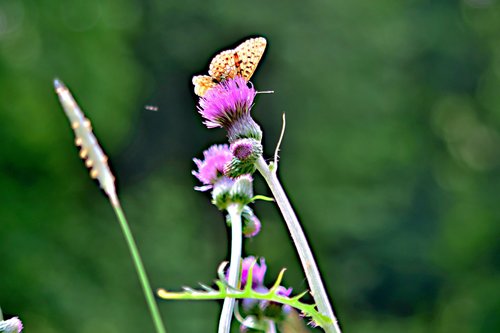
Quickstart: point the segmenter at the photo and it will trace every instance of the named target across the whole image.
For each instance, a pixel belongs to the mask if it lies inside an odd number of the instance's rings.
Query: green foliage
[[[184,286],[184,292],[171,292],[164,289],[158,290],[158,297],[168,300],[223,300],[224,298],[247,299],[253,299],[269,301],[291,306],[301,311],[302,316],[311,318],[313,323],[318,326],[323,327],[332,322],[329,318],[318,312],[315,304],[307,304],[300,301],[301,298],[309,292],[306,291],[293,297],[278,296],[277,292],[283,278],[286,269],[282,269],[272,287],[266,292],[259,292],[252,289],[252,283],[247,283],[243,289],[234,288],[228,285],[224,273],[224,269],[227,263],[225,262],[219,266],[218,272],[219,278],[216,282],[217,290],[202,284],[199,285],[205,290],[195,290]],[[248,272],[247,281],[253,281],[253,272],[255,262],[250,267]]]

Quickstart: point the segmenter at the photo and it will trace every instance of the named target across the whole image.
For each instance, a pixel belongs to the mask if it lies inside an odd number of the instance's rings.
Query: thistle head
[[[23,325],[21,321],[18,317],[14,317],[4,321],[0,321],[0,332],[5,333],[19,333],[23,330]]]
[[[281,304],[273,301],[263,300],[258,300],[251,298],[242,300],[242,306],[246,318],[250,321],[243,321],[240,328],[244,333],[246,329],[254,327],[255,325],[259,326],[265,322],[258,323],[264,319],[279,322],[283,320],[284,318],[291,310],[290,306]],[[248,283],[252,283],[252,289],[257,292],[262,293],[268,293],[269,289],[264,284],[264,279],[267,268],[264,258],[260,258],[259,262],[256,262],[255,256],[245,257],[242,261],[241,282],[241,288],[245,288]],[[287,288],[282,286],[278,286],[275,292],[276,295],[286,297],[290,297],[293,288]],[[252,282],[248,281],[249,270],[252,270]]]
[[[212,203],[221,210],[227,209],[229,205],[237,203],[236,204],[243,206],[247,205],[253,197],[253,188],[252,177],[249,175],[244,175],[234,179],[224,176],[219,177],[212,187]]]
[[[199,112],[205,120],[204,123],[208,128],[222,127],[226,128],[230,126],[233,121],[245,115],[249,114],[256,94],[256,91],[252,85],[248,85],[245,79],[240,76],[227,79],[208,91],[204,96],[200,98],[198,109]]]
[[[227,145],[213,145],[203,153],[205,158],[202,160],[194,158],[193,160],[198,168],[197,172],[192,170],[192,174],[198,178],[202,182],[203,186],[195,187],[196,190],[205,191],[212,189],[212,201],[219,209],[223,210],[227,208],[229,204],[238,203],[243,206],[251,202],[253,195],[253,178],[248,174],[244,174],[234,178],[227,177],[225,174],[226,166],[232,159],[232,153]]]
[[[224,145],[214,145],[203,152],[204,158],[203,160],[194,158],[193,160],[199,170],[196,171],[192,170],[192,174],[200,180],[204,186],[198,187],[195,189],[202,191],[210,190],[214,185],[224,174],[225,165],[231,161],[232,155],[227,145],[223,144]]]
[[[243,259],[242,261],[241,280],[241,284],[243,288],[247,285],[248,274],[253,264],[252,277],[252,281],[251,281],[253,290],[259,286],[263,286],[265,274],[267,270],[267,266],[266,266],[264,258],[260,258],[259,263],[254,256],[250,256]]]
[[[245,79],[238,75],[233,78],[229,78],[207,91],[203,97],[200,97],[198,108],[199,112],[205,120],[204,124],[209,128],[221,127],[227,129],[230,142],[241,137],[253,137],[260,140],[263,136],[259,126],[253,120],[250,115],[250,112],[257,92],[252,85],[247,83]]]

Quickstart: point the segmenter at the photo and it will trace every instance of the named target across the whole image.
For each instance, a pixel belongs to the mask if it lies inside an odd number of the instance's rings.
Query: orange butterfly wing
[[[216,84],[213,80],[211,76],[202,75],[198,75],[193,77],[192,82],[194,86],[194,90],[195,94],[201,97],[202,96],[211,88],[215,86]]]
[[[264,53],[267,43],[266,39],[262,37],[253,38],[246,41],[239,45],[235,50],[235,59],[238,74],[242,76],[248,82],[254,73],[256,69],[258,64],[262,57]]]
[[[204,75],[194,76],[192,80],[194,87],[195,94],[201,97],[211,88],[217,85],[217,83],[239,75],[247,81],[251,78],[265,50],[267,43],[266,39],[262,37],[248,39],[235,49],[223,51],[216,55],[212,60],[209,67],[209,76]]]
[[[236,76],[237,72],[235,64],[234,54],[234,50],[226,50],[216,55],[213,59],[210,64],[208,74],[214,79],[219,82],[228,78],[233,78]]]

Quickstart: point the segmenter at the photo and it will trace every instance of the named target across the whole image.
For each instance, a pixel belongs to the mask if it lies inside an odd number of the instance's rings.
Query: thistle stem
[[[150,314],[153,320],[155,328],[157,333],[166,333],[160,314],[159,310],[155,301],[153,293],[141,258],[125,215],[117,199],[109,198],[111,199],[113,208],[118,219],[125,238],[142,287],[145,298],[149,308]]]
[[[273,320],[269,319],[267,322],[268,326],[266,332],[267,333],[277,333],[276,324]]]
[[[231,223],[231,249],[228,278],[227,283],[232,287],[237,287],[240,275],[240,265],[242,249],[242,218],[241,220],[242,206],[239,204],[232,204],[228,206],[227,211],[229,215]],[[229,333],[230,331],[235,302],[235,298],[225,298],[224,301],[220,318],[218,333]]]
[[[324,327],[326,333],[341,333],[341,331],[324,287],[320,273],[311,250],[309,246],[305,235],[290,203],[275,171],[271,171],[264,159],[261,156],[256,163],[257,170],[260,172],[270,188],[284,218],[297,251],[313,297],[318,308],[319,312],[329,317],[332,321],[332,323]]]

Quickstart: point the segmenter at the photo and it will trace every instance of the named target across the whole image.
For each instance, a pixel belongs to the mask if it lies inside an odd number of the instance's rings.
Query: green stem
[[[118,200],[111,200],[116,215],[119,221],[129,249],[132,258],[139,278],[148,307],[156,329],[156,333],[166,333],[160,314],[159,310],[155,301],[153,293],[141,258],[125,215]]]
[[[324,327],[326,333],[341,333],[341,331],[324,287],[320,273],[311,250],[309,246],[305,235],[290,203],[278,179],[275,171],[271,171],[269,167],[261,156],[256,163],[256,167],[266,181],[272,192],[284,218],[300,258],[305,275],[310,287],[312,295],[318,308],[319,312],[327,316],[332,320],[331,324]]]
[[[241,269],[240,265],[242,249],[242,221],[241,217],[242,207],[240,204],[232,204],[228,206],[227,211],[229,215],[231,224],[231,250],[229,268],[229,272],[227,281],[230,286],[237,288]],[[235,302],[235,298],[225,298],[224,301],[220,318],[218,333],[229,333],[230,331]]]

